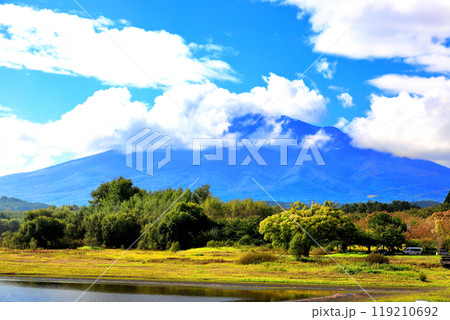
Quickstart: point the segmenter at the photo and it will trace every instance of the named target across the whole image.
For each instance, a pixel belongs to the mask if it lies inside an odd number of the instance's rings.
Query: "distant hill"
[[[0,211],[8,211],[6,210],[15,211],[25,211],[39,209],[44,208],[48,208],[48,204],[38,203],[33,203],[29,202],[19,199],[11,197],[2,196],[0,199]]]
[[[434,201],[414,201],[410,203],[413,204],[417,205],[421,208],[426,208],[436,206],[441,204],[440,202]]]

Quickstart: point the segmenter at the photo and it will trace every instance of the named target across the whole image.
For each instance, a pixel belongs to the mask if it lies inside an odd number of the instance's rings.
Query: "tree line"
[[[398,250],[407,243],[410,226],[400,217],[393,214],[389,208],[394,208],[395,212],[404,212],[408,215],[427,215],[422,210],[399,201],[375,211],[362,215],[359,210],[351,211],[351,206],[340,207],[329,201],[322,204],[314,203],[309,206],[299,202],[295,203],[285,212],[267,202],[248,199],[224,202],[212,194],[207,184],[194,190],[170,189],[148,192],[133,185],[132,180],[120,178],[102,184],[92,192],[88,206],[65,206],[29,211],[19,220],[0,216],[0,237],[2,246],[19,249],[57,249],[87,246],[110,248],[134,248],[157,250],[174,250],[205,246],[242,245],[269,246],[289,250],[295,257],[308,256],[311,249],[321,243],[328,251],[337,249],[345,252],[351,246],[364,246],[368,251],[376,247],[383,247],[391,251]],[[440,241],[439,246],[448,245],[450,214],[441,210],[436,227],[432,230],[432,236]],[[450,195],[439,209],[450,208]],[[430,213],[430,219],[436,213]]]

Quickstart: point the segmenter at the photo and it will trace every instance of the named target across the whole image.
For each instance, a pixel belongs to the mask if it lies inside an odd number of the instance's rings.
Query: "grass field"
[[[272,284],[316,286],[355,286],[355,282],[329,257],[321,256],[311,258],[304,262],[297,262],[283,252],[274,252],[277,260],[258,264],[241,265],[238,260],[250,251],[262,249],[222,247],[224,248],[201,248],[175,252],[130,250],[104,275],[102,279],[115,279],[223,283]],[[450,301],[450,271],[440,267],[439,256],[398,256],[390,257],[390,264],[369,266],[364,260],[365,254],[333,254],[333,258],[346,269],[349,274],[365,288],[405,288],[409,290],[399,295],[390,295],[382,298],[387,301],[413,301],[419,299],[438,301]],[[124,250],[96,249],[54,250],[18,250],[0,249],[0,276],[73,278],[96,278],[101,274],[122,254]]]

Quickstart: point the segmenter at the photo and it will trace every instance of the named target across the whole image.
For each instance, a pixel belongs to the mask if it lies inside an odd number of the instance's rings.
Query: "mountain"
[[[396,200],[418,201],[423,200],[438,201],[442,202],[450,188],[450,169],[430,161],[402,158],[368,149],[360,149],[352,146],[350,137],[334,127],[317,127],[301,121],[284,118],[289,133],[300,141],[306,136],[318,134],[319,130],[330,139],[319,149],[325,163],[322,167],[314,161],[306,161],[301,165],[295,165],[300,147],[288,147],[288,165],[280,165],[280,146],[263,146],[259,152],[268,165],[258,165],[253,158],[248,165],[240,165],[250,152],[244,148],[238,148],[236,165],[228,165],[229,149],[224,149],[224,161],[208,161],[203,156],[200,165],[193,165],[193,150],[177,149],[173,148],[171,161],[151,176],[126,166],[126,156],[118,151],[109,151],[32,172],[16,174],[0,177],[0,194],[35,201],[40,201],[56,205],[69,204],[86,204],[90,197],[90,192],[101,183],[121,176],[132,179],[137,186],[150,190],[181,187],[186,188],[198,178],[195,188],[203,184],[210,184],[214,194],[225,200],[250,197],[263,200],[272,200],[254,181],[254,179],[279,202],[332,200],[340,203],[365,202],[370,199],[385,202]],[[164,158],[164,150],[158,150],[155,154],[156,161]],[[236,123],[233,129],[242,131]]]
[[[410,204],[417,205],[421,208],[427,208],[440,205],[441,203],[442,202],[432,201],[415,201]]]
[[[48,207],[48,205],[41,203],[32,203],[19,199],[10,197],[2,196],[0,199],[0,211],[25,211],[39,209]]]

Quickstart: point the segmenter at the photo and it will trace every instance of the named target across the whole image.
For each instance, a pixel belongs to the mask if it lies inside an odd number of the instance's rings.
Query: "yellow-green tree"
[[[261,221],[259,231],[263,235],[265,240],[271,242],[274,247],[280,247],[285,249],[289,249],[294,256],[308,256],[311,246],[318,243],[324,245],[332,241],[338,241],[344,247],[351,245],[356,238],[356,229],[352,222],[345,216],[344,212],[340,210],[331,202],[326,202],[322,204],[313,203],[310,208],[303,203],[296,202],[289,211],[273,215]],[[303,234],[298,236],[295,234]],[[297,253],[293,252],[297,249]]]

